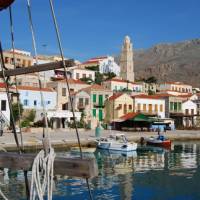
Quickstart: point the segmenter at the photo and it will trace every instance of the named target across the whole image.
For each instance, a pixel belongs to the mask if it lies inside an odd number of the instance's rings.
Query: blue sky
[[[200,0],[54,0],[55,9],[61,33],[65,56],[81,60],[82,61],[95,56],[119,54],[124,36],[130,34],[135,49],[148,48],[158,43],[175,42],[198,38],[200,37],[200,11],[199,13],[200,4]],[[50,12],[49,4],[49,0],[32,0],[32,7],[33,19],[35,27],[38,52],[42,54],[58,54],[57,44],[55,38],[55,33]],[[15,35],[15,43],[17,48],[32,51],[31,42],[31,36],[28,24],[28,19],[26,7],[26,0],[15,0],[13,8]],[[3,42],[4,49],[10,48],[11,44],[10,41],[9,22],[8,11],[2,11],[0,14],[0,37]],[[44,43],[48,46],[46,48],[42,47]]]

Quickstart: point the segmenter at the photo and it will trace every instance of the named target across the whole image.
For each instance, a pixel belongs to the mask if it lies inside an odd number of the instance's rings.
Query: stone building
[[[122,50],[120,58],[120,63],[121,71],[120,75],[124,80],[133,81],[133,83],[135,79],[134,74],[134,68],[133,53],[133,49],[131,41],[129,36],[126,36],[124,40],[123,47],[122,45]]]

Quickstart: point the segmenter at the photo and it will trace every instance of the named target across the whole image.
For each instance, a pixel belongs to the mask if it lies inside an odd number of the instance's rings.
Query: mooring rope
[[[40,200],[44,200],[44,197],[47,191],[47,198],[48,200],[52,200],[53,181],[54,171],[54,162],[55,156],[54,149],[52,148],[50,148],[50,150],[48,154],[46,155],[44,150],[42,150],[39,152],[34,160],[32,168],[31,190],[30,195],[30,200],[34,200],[38,198]]]
[[[50,5],[51,9],[51,12],[53,20],[56,33],[57,40],[59,48],[60,54],[61,57],[64,70],[64,76],[66,81],[67,89],[68,91],[70,104],[72,112],[74,123],[76,134],[78,142],[80,152],[81,160],[83,157],[82,149],[81,145],[79,133],[75,116],[75,112],[73,107],[73,103],[72,101],[70,89],[67,74],[67,68],[65,62],[64,56],[64,52],[62,46],[60,34],[56,17],[54,9],[53,1],[51,0],[49,0]],[[89,182],[89,181],[86,177],[86,183],[88,188],[89,194],[90,199],[93,200],[93,196],[91,190]]]

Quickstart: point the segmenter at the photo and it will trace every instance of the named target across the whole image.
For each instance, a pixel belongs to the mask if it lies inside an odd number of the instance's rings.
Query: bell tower
[[[134,74],[134,69],[133,52],[133,46],[132,44],[129,36],[126,36],[124,40],[120,57],[120,65],[121,71],[120,75],[123,80],[133,81],[133,83],[135,79]]]

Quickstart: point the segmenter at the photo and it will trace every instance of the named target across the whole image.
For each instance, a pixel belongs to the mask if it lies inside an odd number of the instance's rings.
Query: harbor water
[[[128,155],[105,151],[96,151],[93,153],[84,153],[84,156],[95,157],[98,164],[99,173],[98,177],[91,179],[90,182],[93,196],[95,200],[145,200],[199,200],[200,198],[199,186],[200,180],[200,143],[189,142],[187,143],[174,143],[171,150],[151,147],[141,148],[136,152],[127,154]],[[81,199],[89,199],[88,192],[85,180],[81,180],[76,178],[66,177],[61,177],[57,176],[55,180],[53,196],[53,199],[58,200],[64,200],[68,199],[72,200]],[[22,172],[9,171],[4,168],[4,172],[0,176],[0,188],[9,199],[25,199],[25,190],[23,174]],[[59,154],[67,157],[74,156],[78,156],[78,151],[72,151],[70,152],[60,152]],[[29,179],[31,176],[31,172],[29,172]]]

